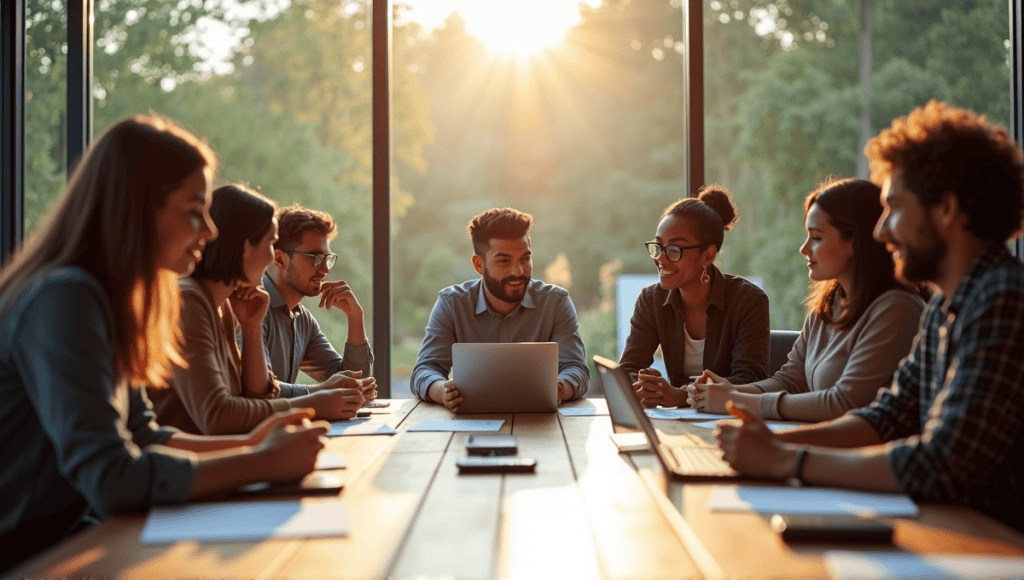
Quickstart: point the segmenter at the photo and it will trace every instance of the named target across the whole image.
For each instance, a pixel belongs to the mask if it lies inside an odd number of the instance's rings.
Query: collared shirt
[[[910,354],[898,371],[891,387],[882,391],[869,407],[852,412],[871,423],[883,441],[890,441],[889,464],[896,479],[912,497],[924,501],[962,501],[1024,532],[1024,432],[1024,266],[1000,244],[995,244],[976,258],[947,304],[941,294],[934,297],[925,311],[921,331]]]
[[[430,316],[410,382],[412,393],[426,401],[429,386],[436,380],[447,380],[452,366],[452,344],[459,342],[557,342],[559,347],[559,363],[558,378],[573,385],[573,398],[581,398],[589,386],[589,369],[585,361],[585,348],[579,335],[576,311],[566,289],[537,280],[532,280],[527,287],[523,300],[508,315],[502,316],[493,311],[487,304],[482,285],[482,277],[441,290]]]
[[[770,336],[769,300],[765,293],[754,284],[741,277],[724,274],[712,265],[702,369],[708,369],[735,384],[745,384],[765,378],[768,371]],[[630,333],[620,359],[620,365],[634,377],[639,370],[653,364],[655,350],[661,345],[670,384],[679,387],[689,382],[684,366],[686,358],[685,306],[678,290],[664,290],[657,283],[643,289],[637,299],[631,321]]]
[[[368,341],[359,347],[346,342],[343,355],[338,353],[324,334],[316,320],[307,308],[300,303],[291,310],[268,274],[263,276],[263,284],[270,296],[270,304],[263,322],[263,342],[266,359],[276,377],[281,381],[281,396],[288,398],[310,393],[306,386],[294,384],[300,370],[317,382],[323,382],[336,373],[345,370],[362,371],[362,377],[370,377],[373,358]]]
[[[119,379],[114,363],[110,306],[100,284],[82,268],[66,266],[41,274],[18,294],[0,297],[0,360],[0,477],[0,493],[5,507],[0,513],[0,537],[25,533],[35,522],[46,521],[57,530],[56,541],[79,514],[67,513],[68,507],[85,500],[103,518],[117,510],[159,503],[184,501],[190,493],[197,467],[195,455],[160,446],[176,431],[158,426],[143,392]]]

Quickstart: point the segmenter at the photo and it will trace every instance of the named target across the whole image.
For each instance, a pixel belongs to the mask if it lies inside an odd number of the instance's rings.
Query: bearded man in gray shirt
[[[557,342],[559,347],[558,376],[558,403],[579,398],[585,394],[589,383],[589,370],[585,360],[585,348],[579,335],[576,311],[566,289],[532,279],[532,251],[529,232],[533,216],[508,208],[494,208],[474,217],[466,228],[474,247],[473,266],[482,277],[442,290],[430,316],[410,382],[413,394],[426,401],[440,403],[454,411],[464,401],[456,384],[448,378],[452,365],[452,345],[457,342]]]
[[[274,250],[274,258],[263,278],[263,285],[270,295],[270,304],[263,323],[263,341],[266,358],[273,372],[281,383],[282,397],[293,397],[321,390],[339,388],[359,389],[365,402],[376,397],[376,380],[370,376],[373,357],[365,335],[364,311],[346,281],[325,281],[338,256],[330,252],[330,241],[338,233],[333,217],[325,213],[293,205],[278,210],[279,238]],[[336,308],[346,315],[348,323],[347,338],[343,355],[339,354],[324,334],[312,313],[299,302],[305,296],[319,296],[319,308]],[[294,384],[300,370],[320,383],[309,387]]]

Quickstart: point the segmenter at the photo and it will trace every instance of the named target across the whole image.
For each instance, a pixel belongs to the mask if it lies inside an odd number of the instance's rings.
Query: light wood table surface
[[[822,556],[831,549],[914,554],[927,556],[960,555],[1024,557],[1024,535],[994,519],[966,506],[943,504],[919,504],[920,514],[915,518],[882,518],[895,527],[892,545],[824,544],[788,544],[770,529],[769,516],[742,512],[713,512],[708,508],[710,494],[715,484],[683,484],[666,480],[653,454],[649,452],[629,453],[631,459],[701,571],[705,578],[825,578],[830,577]],[[667,442],[687,440],[714,443],[713,431],[695,427],[684,421],[653,420],[654,424]],[[754,485],[782,485],[777,482],[744,481],[738,483]],[[1023,559],[1019,575],[1024,576]]]
[[[142,545],[139,538],[147,514],[143,511],[121,514],[40,554],[10,574],[14,578],[123,579],[232,579],[513,578],[606,579],[743,578],[827,578],[822,556],[829,548],[859,549],[855,546],[788,545],[769,529],[768,517],[750,513],[714,513],[706,507],[713,485],[666,483],[651,452],[618,454],[609,437],[612,430],[604,400],[577,401],[569,405],[595,407],[599,415],[570,417],[555,413],[457,416],[506,420],[500,432],[517,435],[520,455],[538,459],[536,474],[459,475],[454,462],[464,454],[465,433],[407,431],[422,419],[456,417],[441,406],[395,399],[385,413],[373,415],[399,431],[393,436],[348,436],[329,439],[328,450],[342,452],[348,460],[345,489],[337,496],[303,498],[304,503],[344,501],[353,521],[348,537],[287,539],[226,543],[183,541],[167,545]],[[1024,535],[966,507],[923,504],[919,518],[896,518],[894,545],[868,549],[923,554],[968,554],[1024,557]],[[654,421],[668,439],[712,441],[712,433],[680,421]]]
[[[397,435],[331,437],[326,450],[343,452],[348,462],[345,489],[337,496],[304,498],[302,502],[344,502],[352,518],[352,531],[347,537],[284,539],[228,543],[185,541],[161,545],[143,545],[139,538],[147,514],[143,511],[121,514],[38,555],[11,573],[16,578],[127,579],[231,578],[235,579],[454,578],[592,578],[599,579],[698,578],[702,575],[628,457],[618,454],[609,437],[611,426],[608,415],[569,417],[557,413],[456,416],[460,418],[505,419],[502,432],[517,435],[520,455],[538,460],[536,474],[497,474],[459,475],[454,462],[463,455],[466,433],[406,431],[421,419],[455,417],[442,406],[394,399],[386,414],[373,415],[400,431]],[[603,400],[573,402],[606,411]]]

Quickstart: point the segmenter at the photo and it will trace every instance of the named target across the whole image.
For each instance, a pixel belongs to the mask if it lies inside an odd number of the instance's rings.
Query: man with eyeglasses
[[[270,304],[263,325],[264,351],[272,370],[281,383],[282,397],[294,397],[325,389],[344,388],[360,389],[365,402],[376,398],[376,382],[370,375],[373,358],[365,333],[363,310],[349,285],[343,280],[325,281],[338,256],[330,251],[330,241],[338,233],[333,217],[325,213],[294,205],[277,210],[279,240],[275,245],[274,258],[263,277],[263,283],[270,296]],[[308,296],[319,296],[319,307],[329,310],[335,308],[344,313],[348,320],[347,338],[343,355],[339,354],[324,334],[313,315],[299,300]],[[299,370],[320,383],[309,387],[295,384]]]
[[[443,404],[455,412],[463,401],[457,385],[448,377],[452,367],[452,345],[457,342],[557,342],[559,347],[558,384],[558,403],[582,397],[588,388],[589,374],[583,342],[579,335],[576,311],[566,289],[532,279],[532,251],[529,233],[533,216],[508,208],[495,208],[474,216],[466,229],[474,247],[472,264],[481,277],[441,290],[426,327],[425,334],[410,381],[412,392],[422,400]]]

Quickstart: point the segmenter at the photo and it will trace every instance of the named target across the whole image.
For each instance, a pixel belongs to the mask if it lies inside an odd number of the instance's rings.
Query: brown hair
[[[816,314],[824,321],[833,324],[838,330],[852,327],[875,299],[883,293],[893,288],[906,288],[895,279],[895,265],[891,254],[884,245],[873,238],[873,230],[882,213],[879,187],[870,181],[849,178],[827,181],[807,196],[804,209],[805,218],[812,206],[817,205],[827,214],[828,220],[839,232],[842,238],[853,244],[853,256],[851,261],[852,283],[849,296],[843,294],[838,280],[817,281],[811,284],[808,296],[805,301],[809,313]],[[847,306],[837,317],[833,317],[833,307],[837,298],[846,298]]]
[[[337,226],[332,217],[327,213],[302,207],[296,203],[290,206],[278,209],[277,214],[279,228],[278,233],[278,241],[274,248],[291,251],[298,247],[306,231],[313,231],[325,237],[329,240],[333,239],[337,233]]]
[[[210,207],[210,215],[219,232],[217,238],[206,244],[202,258],[192,275],[195,279],[202,279],[229,284],[246,279],[244,267],[244,250],[246,240],[252,245],[258,244],[271,228],[276,206],[272,201],[241,184],[228,184],[214,190]]]
[[[728,191],[720,185],[709,185],[701,188],[696,198],[683,198],[670,205],[662,214],[662,218],[670,215],[687,219],[693,229],[694,235],[704,248],[714,245],[720,252],[724,239],[724,232],[729,230],[734,225],[738,218],[735,206]]]
[[[472,241],[476,255],[484,257],[489,246],[491,239],[518,239],[528,235],[532,224],[533,216],[507,207],[490,209],[472,218],[467,227],[467,233]]]
[[[0,274],[0,294],[18,294],[35,275],[60,266],[71,265],[83,268],[98,281],[110,302],[114,366],[119,377],[140,385],[165,386],[174,364],[184,365],[180,352],[179,297],[175,273],[157,269],[156,260],[159,241],[154,237],[156,213],[189,176],[205,168],[216,171],[215,155],[206,144],[168,119],[156,116],[134,116],[116,123],[91,145],[73,172],[65,191],[38,230],[16,253],[11,263]]]
[[[904,117],[897,118],[892,125],[866,144],[865,153],[871,164],[872,178],[879,183],[899,170],[907,188],[915,194],[924,206],[933,207],[950,191],[957,196],[960,209],[967,217],[966,229],[973,235],[979,238],[1003,242],[1019,231],[1024,215],[1024,154],[1003,127],[989,125],[985,117],[968,110],[957,108],[935,99]]]

